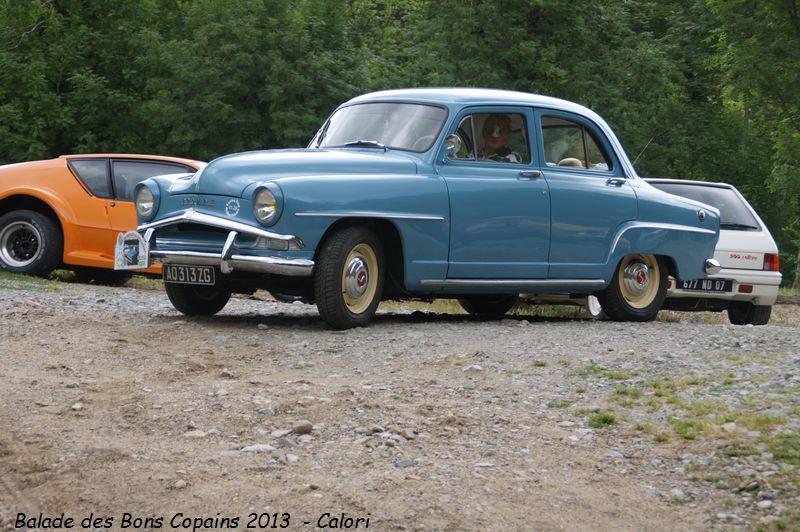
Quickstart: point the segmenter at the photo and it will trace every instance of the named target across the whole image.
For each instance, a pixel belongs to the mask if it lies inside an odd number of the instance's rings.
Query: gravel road
[[[13,277],[0,280],[0,529],[40,528],[73,518],[74,528],[201,530],[261,528],[411,530],[705,530],[800,528],[800,306],[779,305],[768,327],[734,327],[717,315],[663,313],[655,323],[636,324],[516,315],[498,322],[392,305],[367,328],[339,332],[328,330],[310,305],[277,303],[266,297],[235,298],[216,318],[190,319],[175,312],[162,291],[23,280]]]

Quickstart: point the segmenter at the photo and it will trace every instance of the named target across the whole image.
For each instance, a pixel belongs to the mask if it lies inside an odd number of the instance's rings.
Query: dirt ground
[[[77,528],[200,530],[257,528],[412,530],[670,530],[747,529],[784,520],[797,500],[796,489],[766,491],[768,473],[784,475],[781,464],[763,467],[729,459],[718,450],[736,435],[755,438],[768,432],[745,429],[738,417],[733,430],[711,430],[696,438],[681,437],[669,419],[674,405],[660,402],[651,381],[692,374],[711,384],[685,388],[698,400],[763,411],[740,401],[743,390],[757,397],[769,383],[783,379],[788,367],[800,373],[797,334],[799,307],[781,307],[777,326],[739,327],[689,317],[637,324],[520,316],[485,322],[462,315],[395,310],[381,313],[370,327],[340,332],[327,329],[313,307],[236,297],[216,318],[188,319],[172,309],[163,292],[59,283],[45,288],[23,285],[0,288],[0,529],[45,528],[63,514]],[[758,483],[752,490],[711,483],[698,469]],[[796,430],[797,419],[790,379],[788,405],[774,430]],[[766,382],[746,378],[754,371],[752,363],[769,358]],[[737,386],[711,385],[733,373]]]

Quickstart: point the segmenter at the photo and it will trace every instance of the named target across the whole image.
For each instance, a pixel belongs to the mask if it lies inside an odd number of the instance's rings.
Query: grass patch
[[[61,290],[59,281],[1,271],[0,272],[0,289],[13,289],[34,291],[47,292],[56,292]]]
[[[547,362],[542,360],[535,360],[532,362],[532,366],[535,367],[545,367],[547,366]]]
[[[592,428],[600,429],[608,427],[617,423],[615,416],[611,413],[607,412],[599,412],[588,417],[588,425]]]
[[[710,423],[706,421],[695,419],[680,419],[672,418],[668,421],[676,434],[686,440],[692,440],[709,432],[710,428]]]
[[[553,400],[549,402],[545,405],[549,408],[554,409],[563,409],[567,408],[571,406],[571,402],[562,400]]]

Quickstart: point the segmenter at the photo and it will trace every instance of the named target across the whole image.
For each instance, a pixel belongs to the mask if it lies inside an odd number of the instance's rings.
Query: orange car
[[[133,187],[144,179],[157,175],[193,172],[205,166],[204,162],[178,158],[147,155],[108,154],[66,155],[56,159],[12,164],[0,166],[0,269],[11,272],[45,276],[62,265],[74,270],[80,277],[108,282],[129,277],[127,272],[114,272],[114,247],[117,233],[134,229],[137,223],[132,198]],[[161,268],[153,268],[149,273],[157,273]]]

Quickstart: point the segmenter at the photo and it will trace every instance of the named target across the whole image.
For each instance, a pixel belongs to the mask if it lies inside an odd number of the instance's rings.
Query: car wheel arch
[[[387,268],[387,274],[383,291],[384,296],[401,293],[405,293],[404,284],[405,276],[404,255],[401,234],[396,225],[390,220],[379,218],[369,218],[350,217],[338,219],[330,225],[319,240],[314,259],[316,263],[319,259],[319,253],[325,243],[332,235],[345,228],[358,226],[368,228],[374,232],[383,244],[384,262]]]
[[[42,199],[35,196],[20,194],[16,194],[0,199],[0,217],[10,212],[21,210],[27,210],[36,212],[51,219],[57,226],[61,233],[62,239],[66,238],[64,227],[64,221],[56,208]]]

